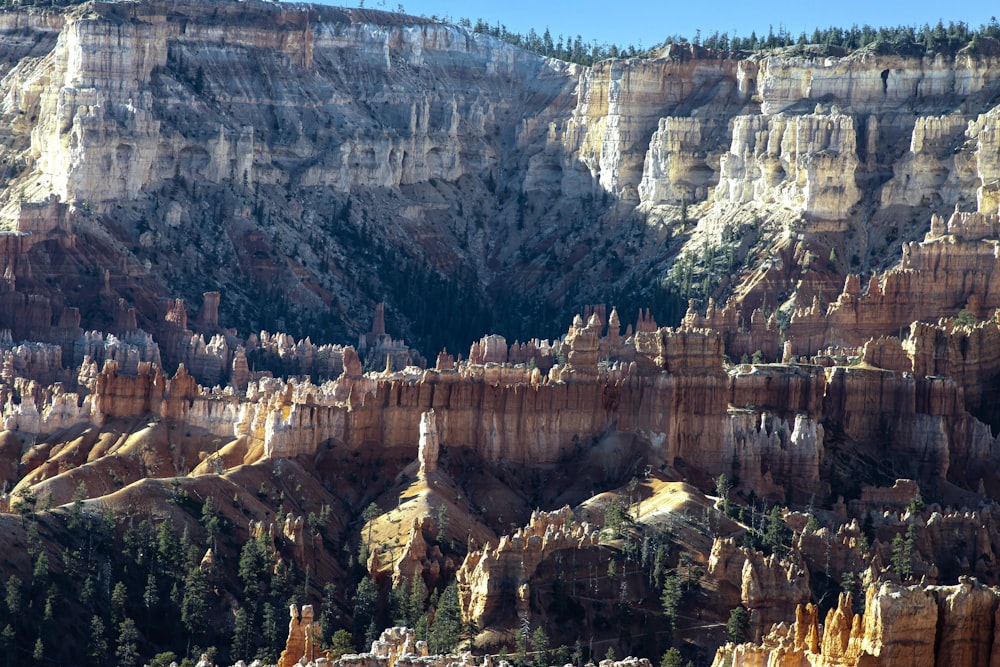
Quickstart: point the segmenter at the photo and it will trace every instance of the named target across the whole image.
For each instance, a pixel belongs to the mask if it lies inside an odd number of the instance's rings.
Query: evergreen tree
[[[432,653],[446,653],[453,649],[460,641],[462,634],[462,622],[456,583],[452,582],[444,591],[439,600],[430,629],[429,648]]]
[[[185,580],[184,592],[181,604],[181,622],[191,635],[201,635],[206,625],[209,604],[208,600],[209,592],[208,584],[204,574],[198,567],[194,567],[189,572]]]
[[[673,647],[665,652],[661,660],[660,667],[681,667],[682,663],[682,657],[680,652],[677,648]]]
[[[353,646],[350,633],[343,629],[338,629],[332,636],[330,652],[332,660],[336,660],[346,654],[351,653],[355,650]]]
[[[421,575],[415,575],[411,581],[409,587],[409,593],[407,601],[407,613],[406,618],[408,626],[413,627],[424,613],[425,609],[427,594],[427,588]]]
[[[42,552],[36,556],[32,574],[31,590],[37,592],[45,588],[49,577],[49,563],[46,553]]]
[[[81,602],[84,606],[89,607],[93,604],[96,596],[96,586],[93,577],[88,575],[85,579],[81,588],[79,597]]]
[[[608,505],[605,514],[605,528],[609,529],[615,537],[620,537],[625,534],[632,521],[628,506],[624,500],[620,495],[615,495]]]
[[[522,619],[522,624],[515,637],[515,645],[516,651],[514,660],[514,664],[518,667],[526,667],[528,662],[527,657],[529,628],[527,616]]]
[[[723,513],[728,516],[730,515],[730,508],[728,495],[731,489],[731,483],[725,474],[720,474],[715,480],[715,486],[717,495],[721,500]]]
[[[336,609],[336,586],[332,583],[327,583],[323,589],[323,597],[321,602],[319,619],[322,635],[324,642],[334,634],[333,628],[337,612]]]
[[[88,656],[92,665],[100,666],[106,664],[108,647],[105,635],[105,626],[103,620],[97,615],[93,615],[90,624],[90,632]]]
[[[115,584],[111,594],[111,618],[113,626],[122,623],[125,617],[125,610],[127,602],[127,590],[125,584],[120,581]]]
[[[147,613],[146,624],[148,629],[152,612],[158,605],[160,600],[159,593],[158,582],[157,577],[151,573],[147,577],[147,581],[143,593],[143,605],[146,609]]]
[[[148,665],[148,667],[169,667],[173,663],[177,663],[177,657],[175,653],[170,651],[166,651],[155,655]]]
[[[675,626],[678,611],[683,593],[680,580],[676,574],[671,572],[665,575],[662,589],[661,600],[663,606],[664,614],[666,618],[670,629],[673,630]]]
[[[81,481],[76,488],[73,495],[69,521],[68,522],[68,527],[72,532],[83,526],[83,520],[84,516],[83,511],[84,502],[87,497],[87,488],[85,483]]]
[[[746,636],[749,629],[749,613],[744,607],[738,607],[731,610],[729,618],[726,625],[726,637],[728,641],[738,644],[746,641]]]
[[[258,650],[256,658],[268,663],[275,662],[284,644],[284,637],[281,636],[281,629],[275,609],[269,602],[264,602],[262,613],[261,631],[263,639],[263,646]]]
[[[366,544],[364,544],[366,557],[371,548],[373,524],[375,518],[377,518],[380,514],[380,510],[377,504],[373,502],[366,507],[362,513],[362,518],[367,526],[367,537]]]
[[[542,626],[538,626],[531,635],[531,644],[532,650],[538,655],[534,664],[543,666],[549,664],[548,649],[548,638]]]
[[[138,651],[138,643],[139,635],[134,622],[131,618],[126,618],[120,623],[118,640],[115,654],[120,667],[135,667],[138,663],[139,656]]]
[[[782,510],[779,506],[775,505],[767,516],[762,541],[763,546],[767,548],[773,553],[780,555],[787,554],[791,532],[784,523]]]
[[[393,625],[402,626],[414,627],[408,621],[409,586],[407,580],[403,580],[398,584],[393,586],[390,592],[390,614]]]
[[[168,520],[164,520],[160,525],[157,532],[156,540],[157,544],[156,557],[157,562],[162,570],[168,572],[177,567],[181,559],[181,548],[180,543],[170,526]]]
[[[267,557],[266,548],[261,539],[249,539],[241,550],[238,568],[238,575],[244,587],[244,595],[248,598],[256,599],[266,580],[267,566]]]
[[[366,642],[369,626],[374,623],[378,598],[377,588],[372,579],[366,576],[359,583],[352,601],[354,612],[354,628],[355,646],[363,646]]]
[[[429,637],[429,622],[427,613],[422,613],[414,625],[415,637],[416,640],[428,641]]]
[[[891,566],[901,581],[905,582],[912,578],[913,572],[913,551],[915,539],[915,528],[912,524],[908,527],[905,539],[900,533],[893,538],[892,545]]]
[[[202,510],[201,521],[206,531],[206,545],[215,548],[217,540],[222,530],[222,521],[218,515],[213,498],[210,495],[203,504]]]
[[[235,660],[246,660],[250,659],[250,655],[254,630],[251,625],[251,622],[246,609],[240,608],[235,612],[234,630],[231,647],[231,658]]]
[[[22,581],[15,575],[11,575],[8,579],[6,585],[5,603],[7,607],[9,614],[16,619],[20,615],[22,598]]]

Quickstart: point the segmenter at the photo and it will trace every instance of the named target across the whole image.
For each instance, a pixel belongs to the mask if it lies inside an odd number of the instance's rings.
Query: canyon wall
[[[747,325],[754,308],[780,306],[803,319],[824,287],[828,307],[848,270],[885,271],[906,240],[905,264],[935,261],[912,244],[932,213],[949,216],[955,207],[994,214],[996,65],[986,51],[930,56],[822,56],[791,52],[739,56],[684,45],[667,47],[654,59],[611,60],[585,67],[537,57],[488,36],[431,20],[373,11],[313,7],[297,12],[257,1],[239,5],[147,2],[127,9],[111,2],[51,13],[36,9],[4,17],[2,108],[8,173],[4,179],[5,266],[16,283],[0,324],[20,338],[37,338],[70,308],[80,310],[82,330],[109,331],[108,304],[121,297],[137,312],[137,327],[154,334],[170,370],[182,361],[205,382],[222,382],[235,348],[220,350],[222,329],[289,331],[296,339],[347,340],[367,331],[352,313],[368,311],[380,291],[403,334],[427,357],[458,337],[418,323],[420,316],[452,318],[462,309],[471,323],[461,346],[498,321],[523,340],[537,333],[528,313],[555,304],[544,325],[554,327],[586,303],[601,302],[671,272],[678,258],[695,257],[707,246],[736,249],[724,280],[715,275],[696,308],[703,313],[709,296],[732,296]],[[200,303],[203,292],[228,294],[187,344],[194,355],[209,347],[221,364],[202,370],[164,337],[160,319],[166,299]],[[827,273],[821,265],[833,242],[840,252]],[[48,284],[31,273],[59,266]],[[632,239],[622,233],[636,220],[645,221]],[[720,245],[718,233],[742,230]],[[823,331],[795,349],[808,350]]]

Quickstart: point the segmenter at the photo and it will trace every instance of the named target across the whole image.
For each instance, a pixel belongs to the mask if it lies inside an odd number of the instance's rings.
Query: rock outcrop
[[[522,616],[529,613],[527,605],[531,578],[544,558],[557,551],[577,549],[598,545],[598,532],[587,523],[578,523],[570,509],[566,507],[555,512],[534,512],[528,525],[512,534],[503,536],[497,544],[488,544],[480,551],[470,552],[456,574],[459,588],[459,598],[464,619],[476,623],[478,627],[485,627],[494,620],[500,608],[513,604]],[[516,600],[507,599],[512,595],[516,596]]]
[[[714,664],[772,665],[853,666],[884,664],[931,665],[989,665],[996,640],[994,624],[1000,598],[996,589],[986,587],[973,580],[964,580],[955,586],[901,587],[890,583],[874,584],[867,591],[864,615],[854,615],[850,594],[842,595],[837,606],[829,612],[820,632],[817,609],[811,604],[797,607],[794,625],[779,624],[763,640],[761,645],[745,644],[720,648]]]
[[[810,596],[809,573],[804,563],[782,559],[774,555],[766,556],[761,552],[738,547],[729,539],[715,539],[708,564],[708,574],[719,583],[719,595],[725,597],[724,605],[730,608],[742,606],[751,612],[750,630],[753,636],[759,636],[773,624],[784,619],[787,615],[788,610],[807,602]]]
[[[438,437],[435,414],[433,410],[422,413],[420,420],[420,435],[418,447],[419,475],[424,477],[437,470],[440,443]]]
[[[731,150],[720,159],[720,181],[715,190],[715,202],[720,205],[770,201],[799,213],[812,221],[836,221],[846,219],[851,209],[862,198],[854,177],[859,163],[855,141],[857,134],[852,116],[834,112],[787,117],[741,116],[734,119]],[[813,226],[818,231],[823,231],[823,226]]]
[[[322,641],[319,628],[314,622],[312,605],[305,605],[299,610],[298,606],[293,604],[289,610],[290,617],[288,637],[286,647],[282,652],[278,662],[278,667],[290,667],[307,662],[312,662],[319,657],[319,647]]]

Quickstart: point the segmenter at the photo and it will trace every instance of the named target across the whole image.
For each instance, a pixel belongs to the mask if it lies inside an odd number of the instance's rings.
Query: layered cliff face
[[[825,285],[829,299],[846,268],[884,267],[899,238],[914,238],[930,211],[962,207],[994,212],[995,70],[989,56],[815,58],[779,55],[738,59],[690,47],[671,47],[660,59],[603,62],[590,69],[544,59],[459,28],[396,14],[315,8],[298,12],[271,5],[140,4],[130,9],[99,3],[58,13],[30,12],[4,17],[6,79],[2,89],[7,169],[3,215],[9,229],[27,229],[26,207],[55,195],[64,203],[70,247],[33,244],[31,266],[64,264],[58,294],[32,276],[15,250],[6,259],[22,293],[50,298],[49,323],[67,306],[81,309],[83,329],[106,328],[84,283],[128,301],[147,330],[157,321],[146,307],[179,295],[196,304],[203,292],[222,290],[221,325],[294,331],[299,338],[345,338],[363,331],[350,314],[371,306],[374,291],[385,295],[401,329],[422,345],[465,344],[493,323],[522,338],[535,333],[532,318],[550,328],[580,305],[618,295],[638,304],[680,257],[698,256],[706,242],[723,255],[735,247],[723,281],[717,268],[708,269],[702,296],[736,294],[740,302],[804,308]],[[779,269],[761,248],[785,244],[793,232],[802,248]],[[753,227],[753,242],[713,240],[715,232],[744,225]],[[834,239],[841,251],[828,276],[805,259],[828,253]],[[418,320],[452,317],[461,311],[469,326],[459,333]],[[669,299],[659,308],[671,320],[677,315]],[[106,266],[92,266],[94,255],[107,258]],[[653,224],[630,226],[637,215]]]

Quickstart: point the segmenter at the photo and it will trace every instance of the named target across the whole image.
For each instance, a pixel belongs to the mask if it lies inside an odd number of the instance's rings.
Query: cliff
[[[169,368],[183,362],[203,383],[225,382],[237,348],[224,329],[286,331],[298,340],[350,339],[368,330],[352,315],[376,305],[364,284],[376,286],[402,333],[426,355],[465,345],[494,322],[509,322],[509,334],[527,341],[537,325],[525,313],[547,302],[557,309],[543,324],[552,328],[582,302],[602,302],[617,292],[642,305],[634,285],[676,269],[678,258],[694,258],[707,244],[731,261],[725,272],[695,260],[706,279],[700,297],[733,295],[748,314],[762,306],[808,309],[819,291],[831,298],[847,270],[885,270],[902,240],[915,241],[927,216],[956,208],[995,214],[992,158],[997,80],[992,56],[967,53],[926,58],[856,55],[823,61],[780,53],[741,59],[692,47],[673,47],[655,60],[612,60],[587,68],[538,57],[464,28],[397,14],[318,7],[299,12],[264,3],[224,4],[146,2],[126,11],[112,2],[5,17],[4,137],[7,163],[21,165],[0,186],[6,197],[4,263],[12,283],[0,319],[16,338],[46,339],[65,309],[78,309],[83,330],[109,331],[107,304],[123,297],[136,311],[138,328],[152,333]],[[173,335],[161,320],[166,299],[202,303],[191,337],[180,319]],[[422,317],[452,322],[461,311],[468,330],[417,324]],[[65,265],[48,285],[30,270]],[[646,221],[629,241],[620,232],[636,218]],[[828,272],[820,265],[835,244],[840,257]],[[389,354],[401,337],[381,331]],[[913,246],[904,264],[926,263]],[[219,32],[231,35],[232,50],[217,45]],[[695,291],[678,283],[673,295],[688,298]],[[919,314],[955,305],[938,301]],[[878,336],[892,330],[882,319]]]
[[[728,646],[720,649],[713,664],[770,665],[857,665],[880,664],[936,665],[940,664],[991,665],[995,642],[994,621],[998,604],[997,591],[972,580],[964,580],[955,586],[899,587],[891,584],[873,585],[867,591],[864,615],[854,615],[850,594],[841,596],[837,607],[830,611],[820,632],[816,606],[797,607],[795,621],[791,626],[779,625],[764,639],[761,646],[748,645]]]

